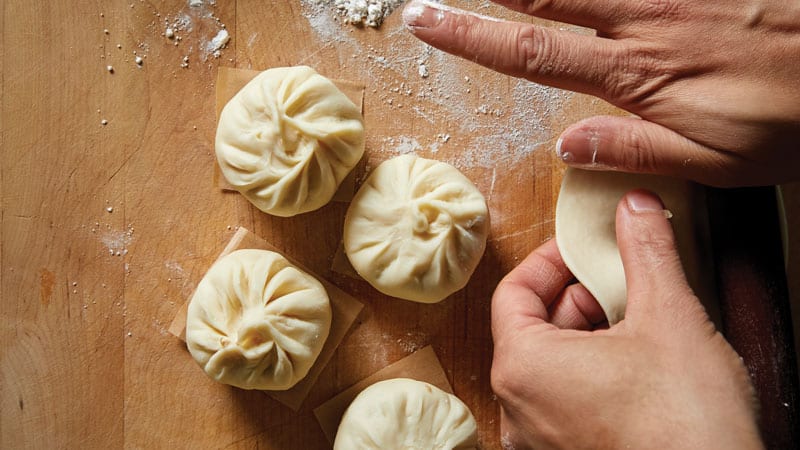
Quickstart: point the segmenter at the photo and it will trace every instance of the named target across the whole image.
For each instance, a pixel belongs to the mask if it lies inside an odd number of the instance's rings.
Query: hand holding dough
[[[564,177],[556,208],[556,239],[560,253],[567,267],[596,299],[605,313],[610,325],[623,319],[627,300],[626,279],[617,243],[615,223],[617,204],[626,192],[638,188],[647,189],[659,195],[670,212],[681,258],[689,283],[714,316],[713,289],[707,275],[709,267],[701,250],[702,246],[698,239],[704,218],[704,205],[694,184],[684,180],[659,176],[583,170],[569,168]]]
[[[387,295],[424,303],[438,302],[465,286],[480,260],[485,249],[489,225],[488,208],[484,198],[475,186],[455,168],[447,164],[410,155],[403,155],[384,162],[376,168],[355,196],[347,212],[344,229],[344,245],[346,254],[356,271],[375,288]]]
[[[186,342],[192,355],[210,377],[217,381],[244,389],[283,390],[291,388],[306,375],[321,351],[329,332],[332,314],[328,296],[322,284],[313,277],[293,266],[279,254],[263,250],[246,249],[234,251],[214,264],[201,281],[190,302],[186,326]]]
[[[262,72],[241,89],[225,106],[220,115],[216,137],[215,150],[220,167],[226,180],[260,210],[273,215],[286,217],[318,209],[330,201],[342,181],[363,155],[364,147],[363,125],[360,110],[329,80],[307,66],[272,69]]]
[[[493,390],[503,411],[501,418],[504,443],[521,448],[744,448],[761,448],[755,417],[757,406],[746,367],[731,346],[713,328],[706,311],[688,285],[677,252],[673,228],[658,197],[642,189],[628,192],[618,204],[616,226],[629,292],[624,325],[598,331],[603,314],[583,286],[573,284],[573,276],[552,239],[536,249],[500,282],[492,300],[492,334],[494,346],[491,374]]]
[[[477,448],[477,428],[475,419],[465,404],[458,398],[424,382],[402,378],[397,378],[376,383],[362,391],[350,405],[343,417],[335,439],[334,450],[387,450],[400,449],[433,450],[468,449]]]

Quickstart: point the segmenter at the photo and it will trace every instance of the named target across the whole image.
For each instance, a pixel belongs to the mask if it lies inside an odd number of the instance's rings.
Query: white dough
[[[465,404],[459,399],[430,384],[405,378],[397,378],[373,384],[360,393],[347,409],[339,426],[334,445],[334,450],[398,450],[402,449],[426,450],[477,449],[477,429],[475,419]]]
[[[556,210],[556,239],[559,250],[566,265],[575,276],[597,300],[605,313],[610,325],[616,323],[624,318],[627,295],[625,274],[617,244],[615,222],[617,205],[626,192],[642,187],[659,195],[672,216],[671,221],[676,237],[681,258],[689,283],[708,308],[713,299],[713,285],[708,280],[711,269],[705,261],[698,238],[704,229],[703,221],[707,219],[701,194],[694,183],[677,179],[658,176],[584,170],[569,168],[564,176]]]
[[[364,150],[364,132],[360,109],[329,80],[307,66],[272,69],[262,72],[241,89],[224,107],[219,118],[215,145],[216,155],[223,174],[227,181],[259,209],[273,215],[286,217],[318,209],[330,201],[342,181],[362,157]]]
[[[384,162],[377,167],[357,193],[347,212],[344,229],[344,249],[351,263],[357,272],[376,289],[390,296],[425,303],[438,302],[465,286],[478,264],[485,249],[489,225],[488,209],[484,198],[475,186],[455,168],[447,164],[410,155],[403,155]]]
[[[285,390],[292,387],[306,375],[321,351],[329,332],[332,316],[328,295],[321,283],[312,276],[294,267],[280,254],[263,250],[248,249],[234,251],[214,264],[201,281],[190,302],[186,326],[186,341],[191,354],[209,376],[217,381],[244,389]]]

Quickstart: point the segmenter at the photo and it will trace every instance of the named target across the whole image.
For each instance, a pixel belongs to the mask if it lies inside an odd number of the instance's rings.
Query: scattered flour
[[[462,156],[466,166],[495,167],[500,162],[511,165],[519,163],[543,144],[551,140],[553,135],[550,125],[573,96],[573,93],[541,85],[524,80],[516,80],[509,99],[502,99],[497,103],[509,103],[511,104],[491,109],[487,107],[484,115],[488,116],[489,125],[479,125],[470,131],[481,130]],[[500,109],[510,107],[510,111]]]
[[[230,35],[226,29],[221,29],[211,40],[207,45],[207,50],[210,54],[218,51],[226,46],[230,39]]]
[[[428,78],[429,74],[427,67],[424,63],[420,63],[418,66],[418,72],[419,76],[423,78]]]
[[[207,63],[209,68],[213,67],[208,60],[221,57],[231,38],[226,26],[215,14],[216,1],[210,0],[188,0],[188,6],[173,13],[162,14],[154,10],[155,21],[148,26],[175,47],[184,46],[184,50],[172,54],[177,58],[170,63],[184,69],[189,67],[188,62],[184,59],[191,55],[197,57],[192,60]]]
[[[415,137],[405,136],[399,136],[397,137],[389,137],[382,139],[387,148],[388,152],[395,155],[412,154],[422,150],[422,147]]]
[[[127,246],[134,241],[134,230],[131,224],[125,231],[113,230],[108,230],[101,235],[100,239],[104,246],[106,246],[110,256],[123,256],[128,253]]]
[[[509,434],[507,433],[506,433],[502,435],[501,440],[501,446],[502,450],[515,450],[516,448],[511,439]]]
[[[341,30],[343,28],[339,22],[339,16],[331,9],[330,4],[331,0],[300,0],[303,10],[303,15],[320,39],[322,45],[328,45],[331,43],[340,43],[344,42],[355,43],[354,39],[346,33]]]
[[[412,353],[423,347],[429,343],[429,339],[426,333],[420,330],[413,330],[406,333],[404,338],[398,338],[397,342],[405,353]]]
[[[172,260],[165,261],[165,266],[170,272],[172,274],[171,277],[180,278],[186,278],[186,272],[182,266],[176,261]]]

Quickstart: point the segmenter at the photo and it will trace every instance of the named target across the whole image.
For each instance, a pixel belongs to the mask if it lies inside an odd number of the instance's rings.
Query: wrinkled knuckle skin
[[[644,267],[650,267],[654,269],[666,263],[672,262],[677,256],[677,250],[674,240],[667,236],[662,236],[648,228],[641,226],[635,233],[635,240],[636,248],[640,249],[636,256],[637,261],[633,262]]]
[[[621,167],[630,170],[643,173],[654,173],[659,169],[654,157],[653,142],[649,136],[634,128],[631,127],[624,130],[620,135],[620,143],[619,148],[623,149],[622,158],[619,162]]]
[[[613,58],[610,74],[605,83],[605,90],[608,99],[625,109],[638,110],[643,106],[660,90],[674,78],[673,71],[663,62],[657,49],[643,47],[629,49],[618,54]]]
[[[556,70],[556,66],[554,62],[554,42],[549,36],[540,29],[533,26],[520,28],[517,38],[517,46],[518,50],[517,67],[524,68],[525,74],[537,74],[541,76],[548,77],[552,75]]]
[[[480,43],[473,42],[471,36],[476,25],[474,19],[469,16],[457,14],[448,14],[446,19],[443,24],[445,29],[444,36],[447,36],[447,41],[451,43],[448,50],[452,50],[464,44],[467,54],[475,54],[479,49]]]
[[[608,74],[610,75],[605,79],[604,88],[607,97],[616,103],[622,105],[626,105],[630,103],[631,92],[636,90],[642,83],[642,79],[635,69],[636,61],[635,63],[636,56],[632,50],[627,50],[615,56],[611,62],[612,71]]]
[[[683,8],[682,0],[639,0],[638,5],[635,7],[636,15],[641,18],[649,18],[661,20],[670,19],[680,15]]]

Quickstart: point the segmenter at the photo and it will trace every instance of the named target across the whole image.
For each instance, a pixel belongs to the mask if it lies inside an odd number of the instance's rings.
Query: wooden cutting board
[[[270,2],[243,0],[191,7],[186,0],[155,2],[33,2],[8,0],[3,7],[2,80],[2,303],[1,447],[257,448],[328,448],[328,444],[311,410],[365,377],[427,345],[434,347],[455,393],[468,404],[478,420],[483,449],[499,448],[498,404],[488,384],[492,350],[489,322],[490,296],[499,279],[553,232],[554,207],[563,168],[553,154],[559,131],[580,118],[617,111],[601,101],[512,79],[426,47],[403,30],[398,12],[390,16],[380,30],[355,28],[336,19],[332,6],[311,8],[300,0]],[[388,157],[409,152],[449,162],[467,174],[487,197],[492,217],[492,233],[485,256],[468,287],[438,305],[421,305],[384,297],[365,283],[330,270],[341,236],[345,204],[334,203],[312,213],[289,219],[266,216],[235,193],[223,193],[213,184],[214,84],[219,66],[255,69],[306,63],[331,78],[363,83],[369,169]],[[214,384],[205,377],[178,340],[167,332],[168,323],[240,224],[357,297],[366,307],[297,414],[264,395]],[[530,20],[487,3],[451,2],[500,17]],[[224,24],[232,39],[216,59],[208,46]],[[168,25],[176,30],[173,40],[163,35]]]

